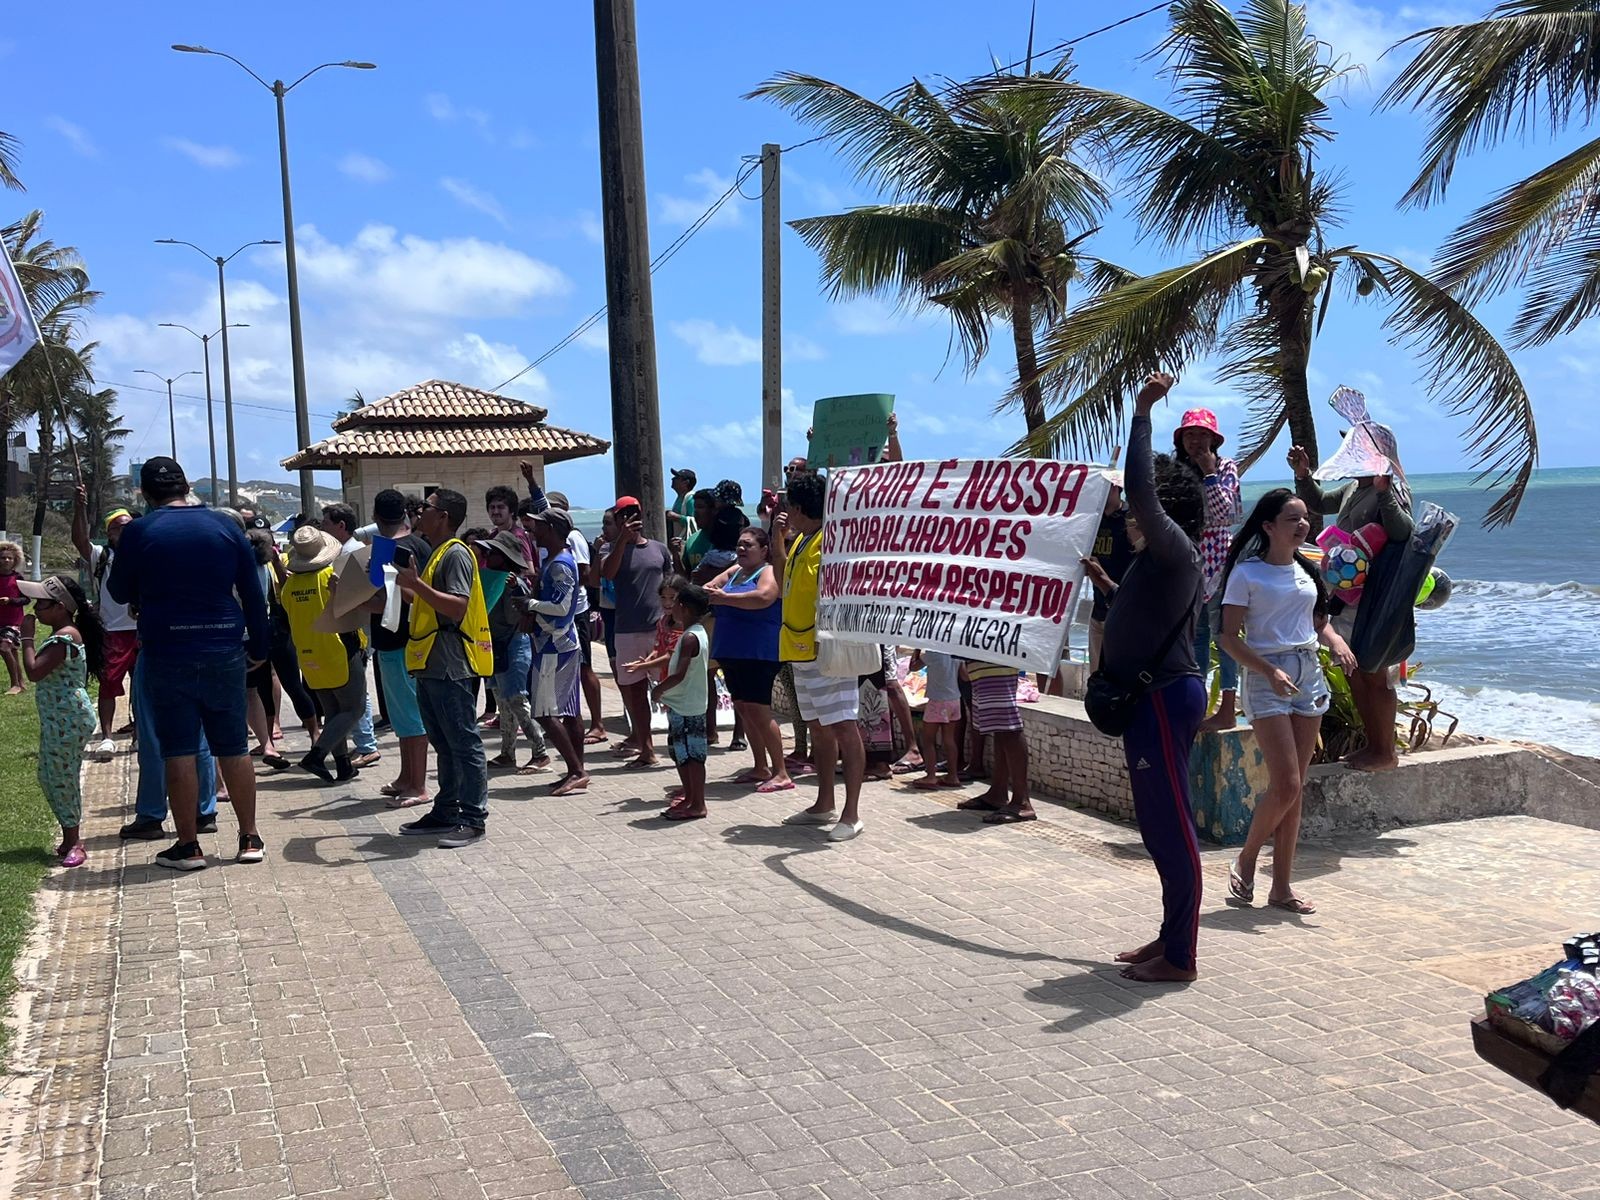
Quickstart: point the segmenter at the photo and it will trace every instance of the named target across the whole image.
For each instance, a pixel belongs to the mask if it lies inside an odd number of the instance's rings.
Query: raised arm
[[[1165,398],[1173,382],[1171,375],[1157,372],[1149,376],[1135,400],[1135,414],[1131,425],[1125,474],[1125,485],[1129,508],[1146,540],[1146,552],[1166,561],[1191,563],[1195,554],[1194,544],[1161,505],[1155,486],[1151,439],[1152,435],[1150,413],[1156,403]]]

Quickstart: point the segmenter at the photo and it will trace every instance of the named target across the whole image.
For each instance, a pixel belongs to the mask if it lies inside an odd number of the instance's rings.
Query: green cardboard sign
[[[819,399],[814,404],[811,441],[808,448],[807,463],[812,469],[867,465],[879,462],[887,437],[887,421],[894,408],[894,396],[890,394],[857,394]]]

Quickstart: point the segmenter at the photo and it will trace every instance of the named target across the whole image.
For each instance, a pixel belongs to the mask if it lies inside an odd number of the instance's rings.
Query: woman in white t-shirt
[[[1229,873],[1230,892],[1238,901],[1252,903],[1258,854],[1269,838],[1275,847],[1269,905],[1303,916],[1315,912],[1315,907],[1295,894],[1291,883],[1294,853],[1301,819],[1303,790],[1330,695],[1318,656],[1318,644],[1327,645],[1335,661],[1347,672],[1355,666],[1353,654],[1328,622],[1328,595],[1318,572],[1300,552],[1310,530],[1306,505],[1291,489],[1277,488],[1261,497],[1232,543],[1221,583],[1223,633],[1218,643],[1247,671],[1243,689],[1244,709],[1251,721],[1270,775],[1267,793],[1258,800],[1246,842]]]

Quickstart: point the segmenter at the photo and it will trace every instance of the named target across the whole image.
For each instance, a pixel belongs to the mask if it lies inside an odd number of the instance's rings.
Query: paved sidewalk
[[[1121,981],[1108,957],[1153,935],[1157,885],[1134,830],[1048,804],[1035,825],[995,829],[895,783],[870,786],[864,837],[843,846],[777,823],[801,801],[714,783],[709,821],[670,825],[657,819],[671,772],[624,772],[604,750],[589,794],[550,800],[546,777],[494,777],[489,841],[455,853],[392,835],[402,818],[375,800],[388,760],[351,788],[320,788],[298,773],[261,777],[268,862],[180,876],[150,866],[156,843],[111,850],[125,796],[110,793],[94,803],[92,857],[52,919],[71,921],[77,904],[115,914],[98,970],[115,970],[103,1111],[66,1121],[89,1146],[73,1159],[35,1159],[22,1195],[285,1197],[776,1197],[812,1200],[1079,1197],[1600,1197],[1600,1132],[1476,1063],[1466,1028],[1484,990],[1549,962],[1562,936],[1596,925],[1600,834],[1516,817],[1416,829],[1303,851],[1304,893],[1322,906],[1312,919],[1224,905],[1227,852],[1209,852],[1199,983],[1158,989]],[[94,955],[79,955],[80,977],[41,981],[38,1036],[44,1061],[71,1029],[62,1004],[93,985]],[[712,759],[718,781],[747,765],[743,754]],[[212,849],[233,843],[227,814]]]

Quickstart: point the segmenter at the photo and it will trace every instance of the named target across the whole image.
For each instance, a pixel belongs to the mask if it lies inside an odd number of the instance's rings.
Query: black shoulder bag
[[[1092,674],[1087,681],[1083,703],[1088,717],[1097,730],[1111,737],[1121,737],[1131,725],[1136,707],[1153,682],[1153,673],[1161,664],[1193,614],[1198,603],[1200,589],[1197,588],[1196,598],[1176,622],[1146,666],[1137,673],[1134,684],[1125,684],[1108,674],[1103,666]]]

